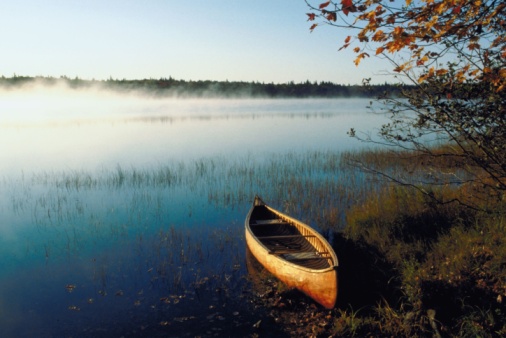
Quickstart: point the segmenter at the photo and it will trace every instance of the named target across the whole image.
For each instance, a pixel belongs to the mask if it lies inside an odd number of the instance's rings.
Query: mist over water
[[[366,113],[367,99],[193,99],[153,97],[136,92],[126,93],[109,92],[93,88],[78,90],[60,87],[32,87],[21,90],[0,90],[0,290],[0,328],[9,337],[44,336],[121,336],[146,331],[152,336],[185,332],[201,335],[197,327],[210,318],[222,317],[233,327],[249,328],[258,320],[242,297],[246,282],[245,251],[243,222],[254,194],[259,193],[277,206],[287,207],[297,216],[311,219],[314,215],[291,202],[300,198],[311,198],[311,192],[295,192],[297,179],[310,179],[313,186],[331,190],[338,183],[345,189],[361,177],[342,176],[335,165],[338,152],[362,146],[345,134],[352,127],[369,130],[380,125],[383,117]],[[329,190],[322,203],[331,206],[339,205],[341,196]]]
[[[364,113],[367,100],[359,99],[197,99],[154,98],[135,92],[124,94],[96,89],[76,90],[60,87],[34,87],[30,89],[5,91],[0,91],[0,143],[6,146],[0,155],[0,174],[11,174],[41,170],[80,169],[96,169],[101,167],[128,166],[152,166],[168,160],[185,160],[206,156],[274,152],[278,151],[318,149],[345,149],[357,146],[357,142],[346,136],[349,128],[371,123],[378,125],[379,117]]]

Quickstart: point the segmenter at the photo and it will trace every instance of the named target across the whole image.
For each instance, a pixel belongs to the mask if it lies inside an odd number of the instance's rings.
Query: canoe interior
[[[276,255],[294,264],[302,266],[306,268],[318,270],[333,267],[334,263],[326,245],[321,242],[315,235],[304,227],[300,227],[295,223],[284,220],[277,214],[264,205],[257,205],[252,212],[249,222],[250,229],[255,237],[268,249],[270,254]]]

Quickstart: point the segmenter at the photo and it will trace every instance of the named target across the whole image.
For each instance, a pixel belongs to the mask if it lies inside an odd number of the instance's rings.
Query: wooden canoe
[[[269,206],[257,196],[246,218],[245,223],[246,244],[251,253],[263,267],[289,287],[298,289],[326,308],[330,309],[334,307],[337,298],[338,288],[338,278],[337,273],[338,259],[330,244],[313,228]]]

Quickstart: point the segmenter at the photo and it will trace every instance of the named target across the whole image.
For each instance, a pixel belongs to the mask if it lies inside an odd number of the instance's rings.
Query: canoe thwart
[[[296,249],[282,249],[278,250],[272,250],[268,251],[269,254],[274,255],[282,255],[287,254],[300,252],[300,250]]]

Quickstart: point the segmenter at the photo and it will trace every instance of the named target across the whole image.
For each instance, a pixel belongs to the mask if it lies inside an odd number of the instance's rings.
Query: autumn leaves
[[[504,67],[506,60],[506,3],[493,0],[406,0],[402,3],[389,0],[351,0],[329,1],[313,5],[307,0],[311,12],[307,14],[308,20],[313,22],[310,28],[311,32],[322,22],[333,26],[355,30],[357,34],[347,36],[340,49],[344,49],[354,44],[354,51],[357,55],[354,61],[357,67],[363,59],[372,55],[382,55],[392,60],[402,52],[402,60],[398,57],[394,63],[393,71],[406,74],[419,83],[438,77],[448,77],[450,66],[441,64],[441,60],[447,61],[453,57],[451,69],[453,76],[452,81],[462,83],[466,81],[486,81],[495,87],[497,92],[504,90],[506,85],[506,71]]]

